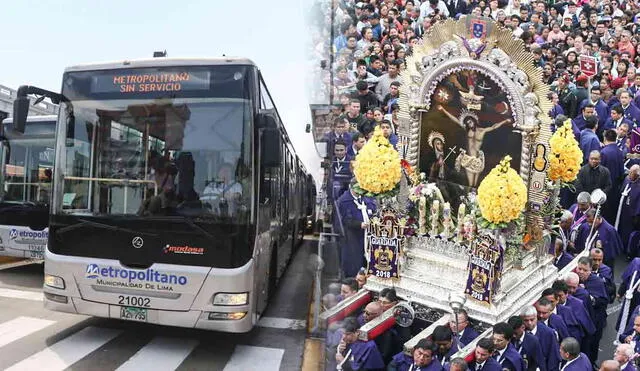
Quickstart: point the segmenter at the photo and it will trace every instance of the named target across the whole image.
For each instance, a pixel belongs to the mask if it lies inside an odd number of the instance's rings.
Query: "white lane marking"
[[[43,301],[43,293],[34,291],[24,291],[5,288],[0,288],[0,297],[3,297],[15,299],[20,299],[38,301]]]
[[[175,370],[193,350],[200,343],[196,340],[160,337],[156,337],[149,343],[141,349],[131,358],[117,369],[119,371],[129,371],[148,370],[161,371],[165,370],[170,371]]]
[[[305,329],[307,324],[305,320],[300,320],[284,318],[268,317],[263,317],[259,320],[258,325],[259,327],[263,327],[281,329],[291,329],[296,330]]]
[[[30,317],[22,317],[22,316],[0,324],[0,348],[12,342],[20,339],[33,333],[43,329],[55,323],[54,321]]]
[[[608,316],[618,311],[622,308],[622,303],[620,302],[618,303],[616,303],[609,306],[606,311]]]
[[[281,362],[285,349],[260,347],[241,345],[237,345],[230,359],[225,366],[223,371],[247,371],[251,370],[272,371],[279,371]]]
[[[105,344],[122,333],[122,331],[113,329],[91,327],[87,327],[82,330],[62,340],[22,361],[8,368],[7,371],[21,371],[44,370],[51,371],[64,370]]]

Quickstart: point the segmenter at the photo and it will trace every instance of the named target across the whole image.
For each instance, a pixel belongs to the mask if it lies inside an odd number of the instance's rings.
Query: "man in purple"
[[[541,371],[546,371],[546,361],[541,348],[538,338],[525,330],[524,322],[520,316],[513,316],[508,320],[508,324],[513,328],[513,336],[511,342],[514,347],[522,357],[525,363],[527,371],[534,371],[538,369]]]
[[[501,365],[495,360],[492,356],[494,352],[495,348],[494,344],[492,340],[488,338],[484,338],[479,340],[474,351],[474,360],[469,366],[470,371],[502,371]]]
[[[554,242],[554,260],[553,264],[560,270],[561,270],[572,261],[574,257],[565,250],[565,246],[562,239],[557,238]]]
[[[586,216],[585,214],[587,210],[591,209],[590,197],[590,193],[583,191],[578,194],[577,198],[577,202],[569,207],[569,210],[572,214],[573,218],[571,224],[569,238],[568,238],[571,243],[567,245],[567,250],[572,253],[575,253],[575,243],[579,229],[582,224],[586,222]]]
[[[633,346],[630,344],[623,343],[618,345],[615,351],[614,356],[614,360],[618,362],[620,366],[620,371],[637,371],[633,361],[633,357],[635,353]]]
[[[615,226],[619,233],[625,250],[629,256],[634,257],[633,252],[628,250],[628,243],[631,232],[635,230],[640,230],[640,183],[638,180],[640,176],[640,165],[633,165],[629,170],[629,174],[625,179],[621,187],[620,201],[618,205],[618,213],[615,220]]]
[[[557,228],[558,234],[555,238],[556,241],[559,240],[563,243],[561,244],[563,252],[568,250],[573,252],[573,247],[574,243],[575,235],[572,236],[572,227],[574,220],[572,212],[568,210],[563,210],[560,218],[560,222]],[[577,205],[575,209],[577,211]],[[555,256],[558,257],[558,255]]]
[[[593,369],[592,363],[586,355],[580,352],[580,343],[575,339],[571,337],[563,340],[560,346],[560,353],[563,360],[561,368],[562,371],[589,371]]]
[[[365,266],[364,249],[364,230],[369,226],[369,218],[375,213],[376,207],[374,201],[369,198],[360,196],[354,192],[352,188],[355,183],[355,177],[351,183],[350,189],[342,194],[337,202],[339,214],[344,230],[344,237],[341,249],[341,264],[345,277],[354,277],[358,272],[361,267]]]
[[[557,314],[553,313],[553,303],[546,298],[542,297],[533,305],[536,309],[538,318],[538,322],[544,324],[553,330],[555,334],[558,341],[560,341],[565,338],[570,336],[566,324],[563,318]]]
[[[603,214],[607,220],[611,220],[614,221],[620,196],[620,185],[624,177],[625,171],[623,154],[616,144],[617,138],[617,134],[615,130],[606,130],[604,133],[604,146],[600,149],[601,159],[601,165],[607,168],[609,172],[612,186],[610,191],[607,195],[607,201],[604,206]]]
[[[545,366],[547,371],[558,371],[560,359],[558,342],[554,331],[545,325],[537,321],[537,309],[533,306],[525,306],[520,314],[525,326],[526,330],[536,337],[540,343],[542,351],[545,356]]]
[[[562,305],[558,305],[558,297],[552,288],[548,288],[543,291],[541,297],[547,300],[551,303],[551,309],[550,322],[553,315],[557,315],[563,320],[567,327],[568,335],[575,338],[580,342],[583,336],[583,334],[581,326],[573,312],[570,308]],[[537,310],[539,310],[538,305],[536,305]],[[541,313],[539,312],[539,318]]]
[[[597,127],[597,118],[592,116],[586,119],[585,128],[581,129],[579,145],[583,153],[583,164],[586,164],[592,151],[599,151],[601,147],[600,141],[596,133]]]
[[[359,370],[364,371],[385,370],[385,365],[374,341],[370,340],[365,342],[358,340],[358,332],[359,326],[357,322],[354,318],[345,319],[343,335],[335,357],[338,365],[344,370]]]
[[[438,360],[434,357],[437,347],[430,339],[421,339],[414,347],[411,356],[403,352],[403,351],[395,355],[387,368],[387,371],[442,371],[443,367]]]
[[[633,348],[636,353],[640,353],[640,316],[635,316],[633,319],[633,326],[632,330],[625,332],[619,336],[618,341],[621,343],[630,344]]]
[[[593,273],[602,280],[609,296],[609,303],[613,303],[616,295],[616,291],[615,284],[613,278],[613,272],[611,268],[603,263],[604,254],[602,250],[598,248],[593,248],[590,252],[590,257],[593,263],[592,270]]]
[[[350,166],[352,159],[347,154],[347,145],[343,140],[339,140],[334,143],[334,155],[332,161],[330,172],[331,195],[333,200],[337,200],[349,187],[349,183],[352,178],[352,174]]]
[[[604,251],[604,263],[613,270],[613,264],[616,257],[623,252],[623,246],[617,231],[605,220],[600,216],[596,217],[596,210],[592,209],[586,212],[586,223],[581,226],[579,230],[575,245],[578,252],[586,249],[598,248]],[[591,232],[593,224],[593,234]]]
[[[598,357],[599,344],[603,334],[603,331],[606,326],[607,314],[606,310],[609,300],[604,283],[601,279],[592,272],[593,261],[588,256],[579,258],[576,270],[580,280],[580,284],[588,293],[588,297],[582,300],[590,300],[593,306],[593,319],[596,329],[594,336],[585,338],[583,342],[589,344],[585,352],[591,361],[595,362]]]
[[[553,282],[552,289],[557,300],[556,305],[559,313],[569,310],[574,316],[580,326],[580,330],[577,336],[573,336],[574,334],[573,329],[569,326],[570,334],[581,342],[581,339],[586,336],[590,336],[595,333],[596,329],[589,312],[581,300],[569,294],[569,289],[566,282],[561,280]],[[579,277],[573,272],[569,274],[574,276],[577,285],[579,281]]]
[[[526,371],[526,366],[522,357],[512,344],[510,342],[513,337],[513,330],[511,326],[503,321],[494,325],[492,338],[494,343],[495,349],[493,356],[501,366],[503,371],[505,370],[514,371]]]
[[[457,328],[459,344],[463,347],[472,342],[479,334],[474,328],[470,326],[469,319],[467,312],[463,309],[461,309],[457,317],[458,320],[456,329],[456,322],[454,314],[450,316],[449,323],[451,330],[455,332]]]
[[[435,355],[438,361],[442,364],[446,364],[451,358],[455,354],[462,348],[454,337],[452,331],[450,327],[446,325],[436,326],[431,336],[432,341],[436,344],[437,348]]]
[[[348,122],[345,118],[336,117],[332,125],[332,130],[324,135],[323,142],[327,143],[326,153],[330,156],[333,152],[334,146],[337,141],[340,140],[345,143],[351,143],[351,135],[347,132],[348,128]]]
[[[627,290],[632,286],[637,286],[640,279],[640,258],[634,258],[627,266],[621,277],[621,282],[618,288],[618,297],[622,298],[626,301],[625,295]],[[633,319],[635,315],[640,314],[640,294],[636,287],[633,291],[633,295],[630,303],[629,304],[629,311],[633,311],[628,320],[627,325],[620,324],[622,314],[621,310],[618,320],[618,326],[625,326],[625,330],[629,330],[632,326]],[[628,304],[624,303],[622,304],[626,305]]]

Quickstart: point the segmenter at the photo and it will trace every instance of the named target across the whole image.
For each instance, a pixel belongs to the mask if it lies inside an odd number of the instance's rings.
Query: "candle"
[[[452,227],[450,202],[445,202],[443,205],[443,225],[444,229],[442,234],[443,238],[448,239],[450,236]]]
[[[425,196],[421,196],[419,200],[419,235],[423,235],[426,234],[426,198]]]
[[[466,205],[462,202],[459,207],[458,212],[457,218],[458,224],[457,241],[462,243],[464,231],[464,220],[466,212]]]
[[[434,200],[432,204],[431,213],[431,236],[434,237],[438,234],[438,229],[439,215],[440,207],[439,202],[438,200]]]

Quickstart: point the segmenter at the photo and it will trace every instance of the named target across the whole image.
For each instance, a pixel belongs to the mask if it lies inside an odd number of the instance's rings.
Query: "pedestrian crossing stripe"
[[[41,369],[51,371],[61,371],[71,368],[78,362],[91,362],[91,358],[100,358],[100,350],[108,348],[107,344],[128,333],[125,330],[88,326],[53,344],[13,364],[4,364],[9,371],[28,371]],[[174,370],[180,367],[200,344],[199,340],[187,338],[155,336],[144,346],[140,343],[141,348],[128,359],[122,358],[109,368],[120,371],[153,369],[161,371],[166,370]],[[280,369],[284,354],[284,349],[242,345],[235,345],[222,371],[241,371],[258,369],[268,371]],[[3,347],[31,335],[37,336],[37,332],[56,324],[56,321],[24,316],[0,323],[0,358],[3,357]]]
[[[117,371],[131,371],[148,370],[161,371],[165,370],[170,371],[175,370],[193,350],[197,346],[199,342],[191,339],[184,339],[160,337],[156,337],[139,351],[130,359],[117,369]]]
[[[43,319],[27,317],[18,317],[14,319],[0,324],[0,348],[4,346],[45,328],[55,323],[55,321],[52,321]]]
[[[87,327],[20,362],[8,368],[7,371],[28,371],[35,370],[62,371],[71,366],[84,357],[102,346],[122,333],[120,330],[92,327]]]

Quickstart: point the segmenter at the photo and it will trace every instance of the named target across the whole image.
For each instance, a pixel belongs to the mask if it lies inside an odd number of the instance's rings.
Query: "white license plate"
[[[45,245],[31,244],[28,245],[28,250],[31,251],[40,252],[44,252]]]
[[[147,322],[148,314],[148,310],[144,308],[130,307],[120,307],[120,318],[127,320],[143,322]]]
[[[29,251],[29,257],[35,259],[44,259],[44,252],[42,251]]]

